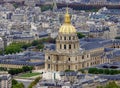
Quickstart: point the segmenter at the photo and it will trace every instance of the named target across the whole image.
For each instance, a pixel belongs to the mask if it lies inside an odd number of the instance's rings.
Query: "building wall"
[[[23,66],[27,66],[25,65],[20,65],[8,64],[0,64],[0,67],[4,67],[9,69],[10,68],[22,68]],[[44,69],[44,65],[39,65],[41,66],[34,66],[34,69],[37,70]]]
[[[12,80],[11,75],[5,74],[1,75],[0,76],[0,80],[1,78],[0,83],[0,88],[11,88],[12,86]],[[3,76],[4,76],[4,77],[3,78]]]

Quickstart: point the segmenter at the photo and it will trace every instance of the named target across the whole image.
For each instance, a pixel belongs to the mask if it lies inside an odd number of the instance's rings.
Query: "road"
[[[29,84],[34,80],[22,79],[14,79],[17,80],[19,82],[23,83],[25,87],[26,88],[28,88]]]

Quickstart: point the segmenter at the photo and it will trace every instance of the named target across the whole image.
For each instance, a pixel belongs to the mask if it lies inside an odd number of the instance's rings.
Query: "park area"
[[[40,73],[26,73],[22,74],[18,77],[26,78],[30,77],[39,76],[42,74]]]

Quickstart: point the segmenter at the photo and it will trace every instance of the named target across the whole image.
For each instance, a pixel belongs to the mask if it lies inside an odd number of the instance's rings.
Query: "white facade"
[[[4,75],[0,75],[0,88],[11,88],[12,84],[11,75],[9,74],[2,74]]]
[[[4,48],[4,43],[2,38],[0,36],[0,49]]]
[[[43,72],[42,78],[46,80],[53,80],[58,79],[56,80],[61,80],[61,76],[60,76],[59,72],[45,72],[44,74]]]

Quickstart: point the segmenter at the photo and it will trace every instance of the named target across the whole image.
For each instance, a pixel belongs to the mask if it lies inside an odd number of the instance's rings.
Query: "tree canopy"
[[[88,73],[97,74],[107,74],[111,75],[120,74],[120,70],[117,70],[113,69],[115,70],[109,69],[103,69],[93,68],[89,68],[88,71]]]
[[[80,40],[82,38],[86,36],[81,33],[79,32],[78,31],[77,35]]]
[[[31,72],[33,68],[34,67],[28,66],[23,66],[22,68],[12,69],[11,69],[7,72],[12,75],[18,74],[24,72],[30,71]]]
[[[24,84],[22,83],[18,83],[14,78],[12,81],[12,88],[24,88]]]
[[[110,82],[104,86],[99,86],[96,88],[120,88],[120,84],[119,86],[115,81],[111,81],[113,82]]]
[[[32,88],[38,83],[41,78],[42,77],[38,77],[32,82],[31,82],[29,86],[28,87],[28,88]]]

